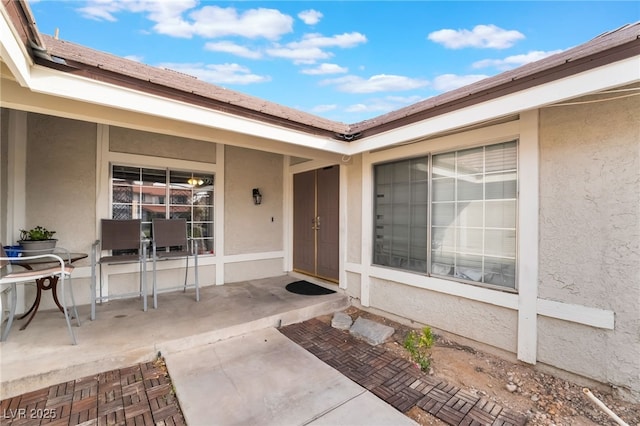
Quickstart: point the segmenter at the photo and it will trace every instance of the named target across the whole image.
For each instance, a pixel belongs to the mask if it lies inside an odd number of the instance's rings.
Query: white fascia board
[[[31,58],[25,48],[19,37],[15,32],[13,27],[10,23],[10,19],[5,8],[0,6],[0,54],[3,62],[5,62],[18,83],[23,86],[27,86],[29,80],[30,68],[33,64]]]
[[[52,96],[76,100],[124,110],[132,111],[213,128],[226,130],[249,135],[340,154],[345,154],[348,146],[343,142],[333,140],[242,117],[216,111],[184,102],[164,98],[160,96],[145,93],[111,84],[69,74],[36,65],[31,70],[31,79],[28,86],[32,91]]]
[[[432,135],[541,107],[579,97],[610,88],[629,84],[640,81],[640,55],[627,59],[528,89],[464,108],[379,134],[368,137],[364,140],[351,142],[349,155],[355,155],[360,153],[384,148],[396,144],[419,139]]]

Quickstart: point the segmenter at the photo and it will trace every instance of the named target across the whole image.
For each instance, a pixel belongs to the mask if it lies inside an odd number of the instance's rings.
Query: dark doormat
[[[286,290],[293,293],[303,295],[324,295],[334,293],[336,292],[327,288],[302,280],[291,283],[286,286]]]

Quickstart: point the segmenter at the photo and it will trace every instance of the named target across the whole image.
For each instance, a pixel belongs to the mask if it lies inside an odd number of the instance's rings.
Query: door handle
[[[318,216],[314,218],[313,217],[311,221],[312,225],[312,230],[319,230],[320,228],[320,216]]]

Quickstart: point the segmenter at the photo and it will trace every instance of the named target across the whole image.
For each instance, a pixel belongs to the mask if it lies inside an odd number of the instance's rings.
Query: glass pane
[[[448,252],[439,252],[433,251],[432,256],[431,273],[439,275],[454,275],[455,254]]]
[[[515,260],[507,259],[485,258],[485,265],[484,282],[491,284],[498,285],[510,288],[515,288]]]
[[[490,174],[485,177],[486,183],[486,199],[503,199],[516,198],[517,184],[516,182],[517,176],[515,172],[508,172],[506,173],[500,173]]]
[[[487,230],[485,236],[485,254],[488,255],[506,257],[515,257],[516,251],[516,234],[514,230]]]
[[[432,208],[432,225],[437,226],[447,226],[451,225],[455,223],[455,203],[433,203]]]
[[[121,166],[114,165],[112,168],[112,183],[121,185],[125,184],[132,185],[136,182],[139,182],[141,179],[140,175],[141,171],[139,167],[133,167]]]
[[[484,161],[484,148],[480,147],[457,152],[457,174],[461,175],[484,173],[484,169],[483,165]]]
[[[482,256],[466,255],[457,255],[455,271],[455,276],[459,278],[472,281],[481,282],[483,278],[482,267]]]
[[[505,201],[487,201],[485,204],[485,226],[489,228],[516,228],[516,200],[507,200]]]
[[[455,153],[447,153],[433,156],[432,164],[433,170],[432,174],[434,178],[437,177],[450,177],[455,176]]]
[[[455,227],[442,228],[438,228],[434,227],[432,230],[432,253],[448,252],[452,252],[456,250],[455,237]]]
[[[432,184],[433,198],[434,201],[453,201],[455,198],[455,178],[441,178],[439,179],[434,179]]]
[[[483,250],[483,231],[480,229],[475,229],[459,228],[457,231],[457,244],[458,252],[469,253],[482,254]]]
[[[461,202],[457,204],[458,210],[458,218],[457,225],[463,227],[477,227],[481,228],[484,222],[483,219],[483,209],[484,203],[481,201],[474,201],[470,202]]]
[[[517,156],[516,141],[499,144],[486,147],[485,154],[485,164],[486,172],[508,170],[515,170],[517,166]]]
[[[418,182],[412,183],[411,196],[412,203],[425,203],[425,205],[427,201],[428,189],[428,183],[425,181]]]
[[[394,164],[393,171],[393,182],[408,182],[410,179],[410,172],[411,162],[408,160],[402,161]]]
[[[483,177],[478,175],[474,176],[467,176],[462,179],[457,179],[457,200],[483,200]]]
[[[188,222],[192,220],[191,214],[192,210],[190,206],[177,206],[173,205],[169,207],[169,219],[186,219]]]
[[[154,186],[159,183],[164,187],[166,184],[166,169],[155,169],[143,168],[141,172],[141,184],[145,186]]]

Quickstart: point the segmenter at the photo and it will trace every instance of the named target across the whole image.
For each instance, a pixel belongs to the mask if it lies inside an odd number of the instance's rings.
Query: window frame
[[[204,240],[208,241],[211,248],[210,250],[199,252],[199,256],[215,256],[216,232],[216,192],[215,188],[216,172],[212,171],[197,170],[186,167],[172,167],[168,165],[150,164],[141,164],[136,162],[126,161],[114,161],[109,161],[108,168],[109,210],[109,217],[113,219],[114,204],[119,204],[114,202],[114,167],[123,167],[142,170],[147,169],[164,172],[164,178],[165,192],[163,196],[164,200],[164,204],[157,204],[164,206],[164,218],[169,218],[171,213],[171,207],[179,205],[171,202],[172,198],[171,191],[171,176],[173,172],[190,174],[193,176],[202,175],[211,176],[213,180],[211,184],[211,204],[208,206],[211,210],[211,219],[206,221],[194,221],[198,223],[208,223],[211,227],[211,236],[194,238],[201,244]],[[191,219],[187,221],[189,229],[193,229],[194,220],[191,213],[195,205],[190,202],[189,205]],[[150,221],[146,221],[141,217],[143,225],[148,224],[149,236],[152,231]],[[140,203],[142,206],[146,203]]]
[[[495,140],[478,143],[452,147],[421,151],[409,156],[400,156],[377,161],[371,162],[372,194],[372,205],[371,262],[372,266],[451,281],[504,292],[519,293],[519,265],[520,257],[519,253],[520,237],[519,233],[520,199],[520,138],[516,135]],[[432,216],[433,204],[433,158],[438,155],[455,153],[476,148],[484,148],[514,142],[516,151],[515,166],[515,209],[513,218],[515,235],[514,274],[514,286],[510,287],[470,280],[450,275],[437,274],[432,272],[432,262],[433,256],[432,252],[433,230]],[[376,200],[377,192],[376,167],[381,165],[398,163],[427,156],[428,169],[427,220],[427,242],[426,273],[420,272],[414,270],[375,263],[376,257],[376,234],[377,230],[376,213]],[[483,204],[488,199],[483,191]],[[483,223],[482,229],[486,230],[487,226]],[[488,173],[483,170],[483,177]]]

